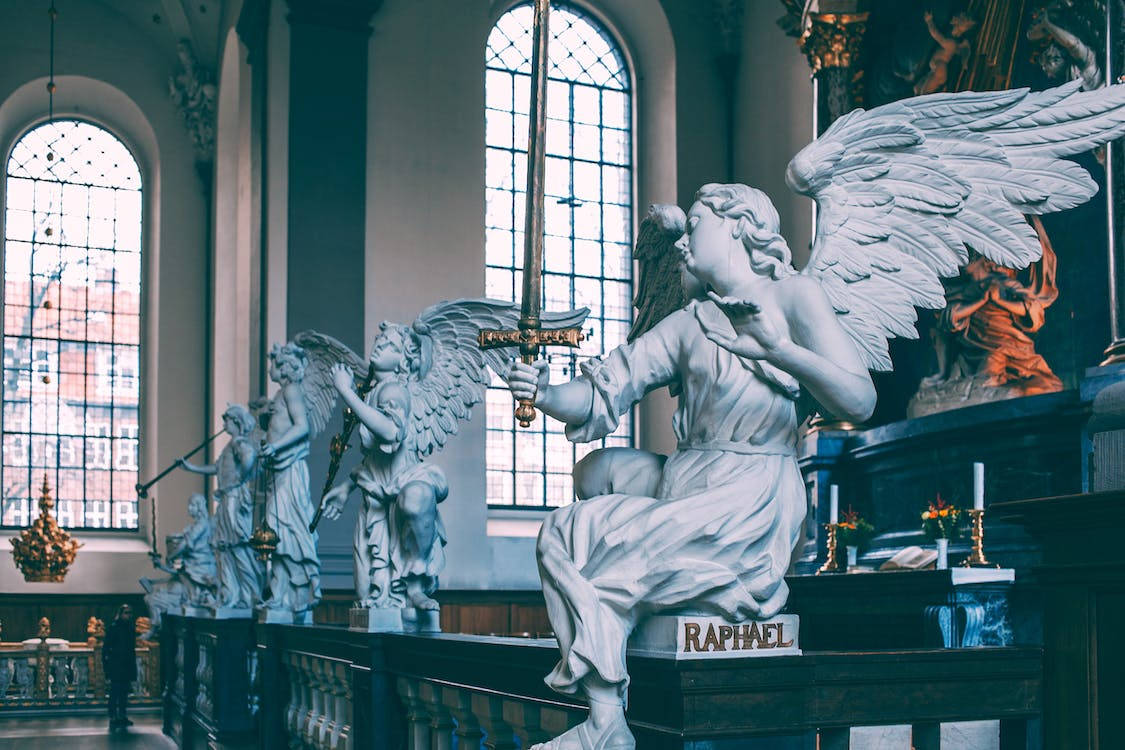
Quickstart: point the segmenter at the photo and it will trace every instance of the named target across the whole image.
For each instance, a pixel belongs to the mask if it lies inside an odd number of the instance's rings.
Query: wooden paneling
[[[60,637],[72,642],[87,640],[86,628],[89,617],[95,616],[107,623],[111,621],[120,605],[129,604],[133,609],[135,617],[149,614],[141,592],[134,594],[0,594],[0,620],[3,628],[2,639],[8,642],[19,641],[37,636],[39,618],[46,616],[50,620],[52,637]]]
[[[482,635],[543,635],[551,631],[542,594],[537,591],[491,591],[439,590],[435,596],[441,603],[441,625],[443,632]],[[347,625],[349,613],[355,594],[349,590],[327,590],[314,613],[315,623],[326,625]]]

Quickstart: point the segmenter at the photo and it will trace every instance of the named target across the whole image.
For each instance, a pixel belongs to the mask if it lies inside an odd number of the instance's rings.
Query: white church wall
[[[450,0],[388,0],[373,18],[368,99],[367,265],[365,327],[369,343],[382,320],[409,321],[434,301],[484,293],[484,48],[491,26],[513,3],[463,3]],[[621,37],[636,76],[637,209],[642,212],[650,202],[681,202],[706,179],[726,179],[725,139],[716,147],[714,122],[723,108],[709,63],[713,47],[706,32],[712,22],[687,0],[667,0],[683,23],[675,34],[658,0],[605,0],[585,5]],[[534,557],[534,523],[519,536],[489,536],[484,474],[485,459],[483,411],[481,407],[435,460],[450,477],[451,494],[441,508],[449,539],[443,589],[522,589],[539,587]],[[670,401],[664,393],[652,395],[640,411],[638,444],[646,448],[670,450]],[[350,544],[351,525],[342,520],[331,529],[322,526],[321,550],[336,554]],[[685,158],[693,164],[693,185],[686,189],[678,171]],[[684,55],[692,60],[687,77],[677,68]]]
[[[739,73],[736,84],[736,129],[734,141],[734,180],[760,188],[772,198],[780,214],[782,234],[788,241],[798,265],[807,261],[812,229],[812,203],[805,197],[796,195],[786,186],[784,178],[789,159],[813,139],[813,90],[809,67],[794,38],[786,36],[776,24],[779,4],[746,0]]]
[[[56,116],[83,116],[111,130],[131,147],[141,166],[145,202],[144,251],[144,317],[142,337],[142,374],[143,380],[141,478],[149,477],[202,438],[205,431],[205,366],[204,323],[206,319],[205,238],[206,212],[202,182],[196,171],[191,141],[168,95],[167,78],[177,67],[174,49],[164,49],[107,5],[94,1],[68,4],[60,15],[56,36]],[[5,49],[5,63],[0,69],[0,150],[5,156],[19,133],[46,116],[47,18],[42,5],[35,3],[6,3],[0,14],[0,49]],[[148,507],[142,504],[140,533],[78,533],[85,544],[64,584],[25,584],[11,561],[0,561],[0,590],[9,593],[137,592],[137,578],[153,573],[146,554],[149,525]],[[186,524],[186,498],[201,488],[200,480],[190,475],[171,475],[160,484],[159,539]]]

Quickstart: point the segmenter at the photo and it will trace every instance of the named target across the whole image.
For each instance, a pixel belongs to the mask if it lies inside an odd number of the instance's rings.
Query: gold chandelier
[[[69,567],[73,562],[81,544],[60,527],[51,512],[54,504],[47,475],[44,474],[38,505],[41,512],[28,528],[22,530],[19,536],[11,539],[14,560],[27,582],[62,582]]]

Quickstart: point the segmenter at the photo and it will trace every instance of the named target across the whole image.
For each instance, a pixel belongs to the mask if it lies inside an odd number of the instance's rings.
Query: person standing
[[[131,685],[137,676],[135,649],[136,645],[135,625],[131,608],[128,604],[123,604],[119,608],[114,619],[106,629],[102,654],[104,673],[108,682],[108,706],[110,721],[110,730],[123,729],[133,724],[126,716],[127,698]]]

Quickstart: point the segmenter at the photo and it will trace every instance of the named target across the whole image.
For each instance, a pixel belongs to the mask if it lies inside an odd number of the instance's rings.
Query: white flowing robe
[[[695,303],[669,316],[637,340],[582,368],[594,391],[592,410],[585,422],[567,425],[567,436],[576,443],[598,439],[615,430],[622,416],[650,389],[678,382],[682,391],[672,426],[680,446],[666,461],[655,498],[611,493],[556,509],[544,522],[538,545],[540,570],[550,619],[563,656],[546,683],[557,691],[570,695],[579,691],[578,681],[592,675],[624,692],[628,683],[625,662],[626,638],[645,615],[668,610],[722,615],[733,620],[772,617],[785,605],[789,593],[784,578],[806,514],[805,492],[795,456],[798,384],[792,377],[767,364],[739,358],[708,340],[695,318]]]

